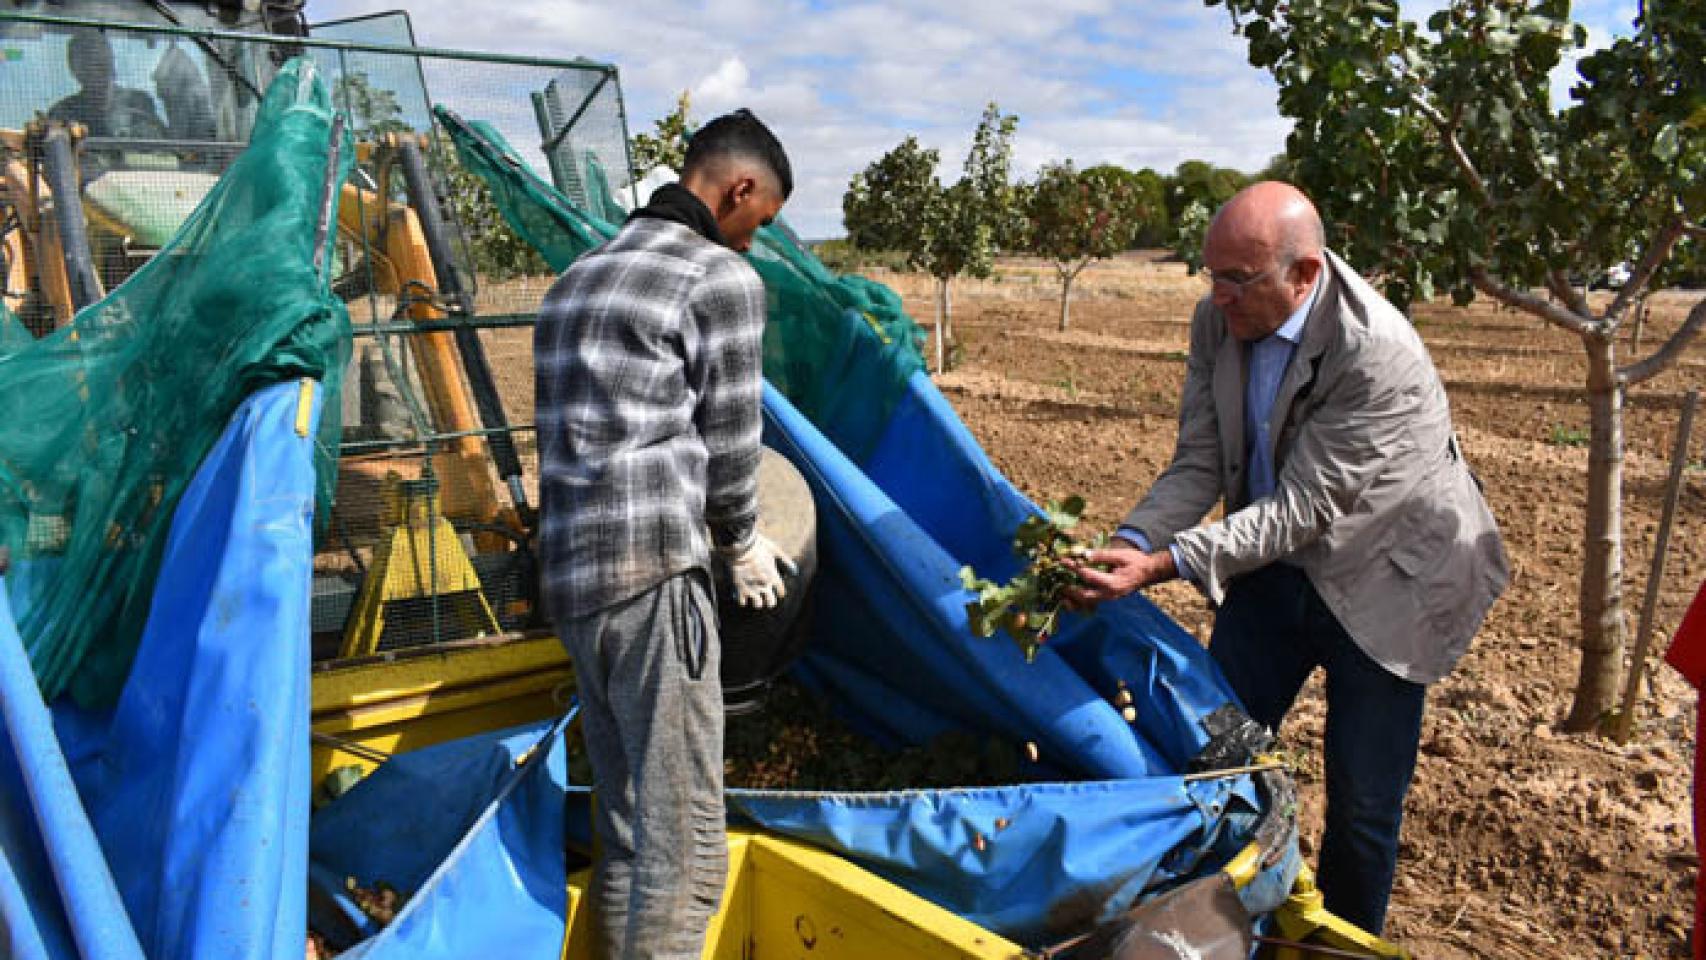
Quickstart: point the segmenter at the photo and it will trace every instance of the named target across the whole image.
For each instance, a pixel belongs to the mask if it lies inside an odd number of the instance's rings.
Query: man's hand
[[[783,553],[764,535],[755,532],[744,544],[717,548],[717,556],[723,561],[728,572],[731,585],[740,606],[767,609],[775,607],[785,596],[786,592],[782,571],[794,576],[798,572],[795,562]]]
[[[1165,548],[1148,554],[1117,537],[1116,545],[1090,552],[1082,561],[1073,564],[1082,586],[1066,591],[1069,604],[1073,609],[1087,610],[1102,602],[1117,599],[1150,585],[1172,579],[1178,575],[1171,551]]]

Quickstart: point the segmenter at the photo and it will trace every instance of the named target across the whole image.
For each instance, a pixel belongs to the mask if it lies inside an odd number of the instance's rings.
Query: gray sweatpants
[[[724,718],[719,672],[720,648],[713,606],[702,571],[673,577],[644,594],[591,615],[559,623],[559,633],[575,664],[587,748],[595,782],[595,828],[601,848],[589,897],[600,942],[596,955],[616,960],[667,958],[699,959],[709,919],[720,902],[727,870],[722,757]]]

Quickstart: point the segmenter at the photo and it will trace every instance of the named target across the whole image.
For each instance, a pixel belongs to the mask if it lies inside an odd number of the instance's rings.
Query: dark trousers
[[[1396,863],[1403,806],[1415,766],[1426,687],[1400,678],[1380,666],[1354,643],[1299,567],[1276,563],[1233,580],[1216,620],[1209,651],[1254,720],[1276,730],[1315,667],[1325,670],[1327,711],[1324,748],[1326,807],[1325,826],[1318,861],[1318,882],[1330,911],[1373,934],[1383,928]]]

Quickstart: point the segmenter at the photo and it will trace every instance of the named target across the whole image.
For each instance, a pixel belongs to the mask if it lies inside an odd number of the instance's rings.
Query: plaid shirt
[[[554,619],[581,617],[632,597],[674,575],[709,565],[708,523],[720,543],[738,542],[756,525],[761,423],[761,345],[766,293],[757,273],[738,255],[674,221],[636,217],[606,244],[582,257],[558,279],[544,299],[535,333],[536,407],[540,453],[541,546],[545,602]]]

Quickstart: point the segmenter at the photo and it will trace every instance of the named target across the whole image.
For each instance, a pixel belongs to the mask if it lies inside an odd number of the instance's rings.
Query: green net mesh
[[[334,197],[327,194],[347,176],[348,157],[332,148],[334,125],[330,97],[311,60],[286,64],[265,94],[251,141],[162,250],[105,298],[81,311],[70,325],[35,341],[7,316],[0,332],[0,540],[37,570],[20,625],[44,694],[69,691],[84,703],[108,702],[122,685],[149,609],[154,577],[177,499],[241,401],[262,386],[303,376],[319,379],[327,394],[324,408],[334,411],[351,344],[347,309],[331,295],[316,253]],[[322,503],[329,494],[340,418],[322,417],[320,472]]]
[[[765,377],[857,463],[871,451],[911,375],[923,368],[920,327],[904,312],[900,297],[887,287],[863,277],[834,275],[779,221],[756,235],[749,259],[764,281],[769,299],[764,348]],[[485,181],[499,210],[516,233],[539,251],[554,270],[563,270],[576,258],[614,234],[618,225],[591,213],[535,173],[496,131],[484,123],[466,121],[442,106],[435,112],[451,137],[463,164]]]

